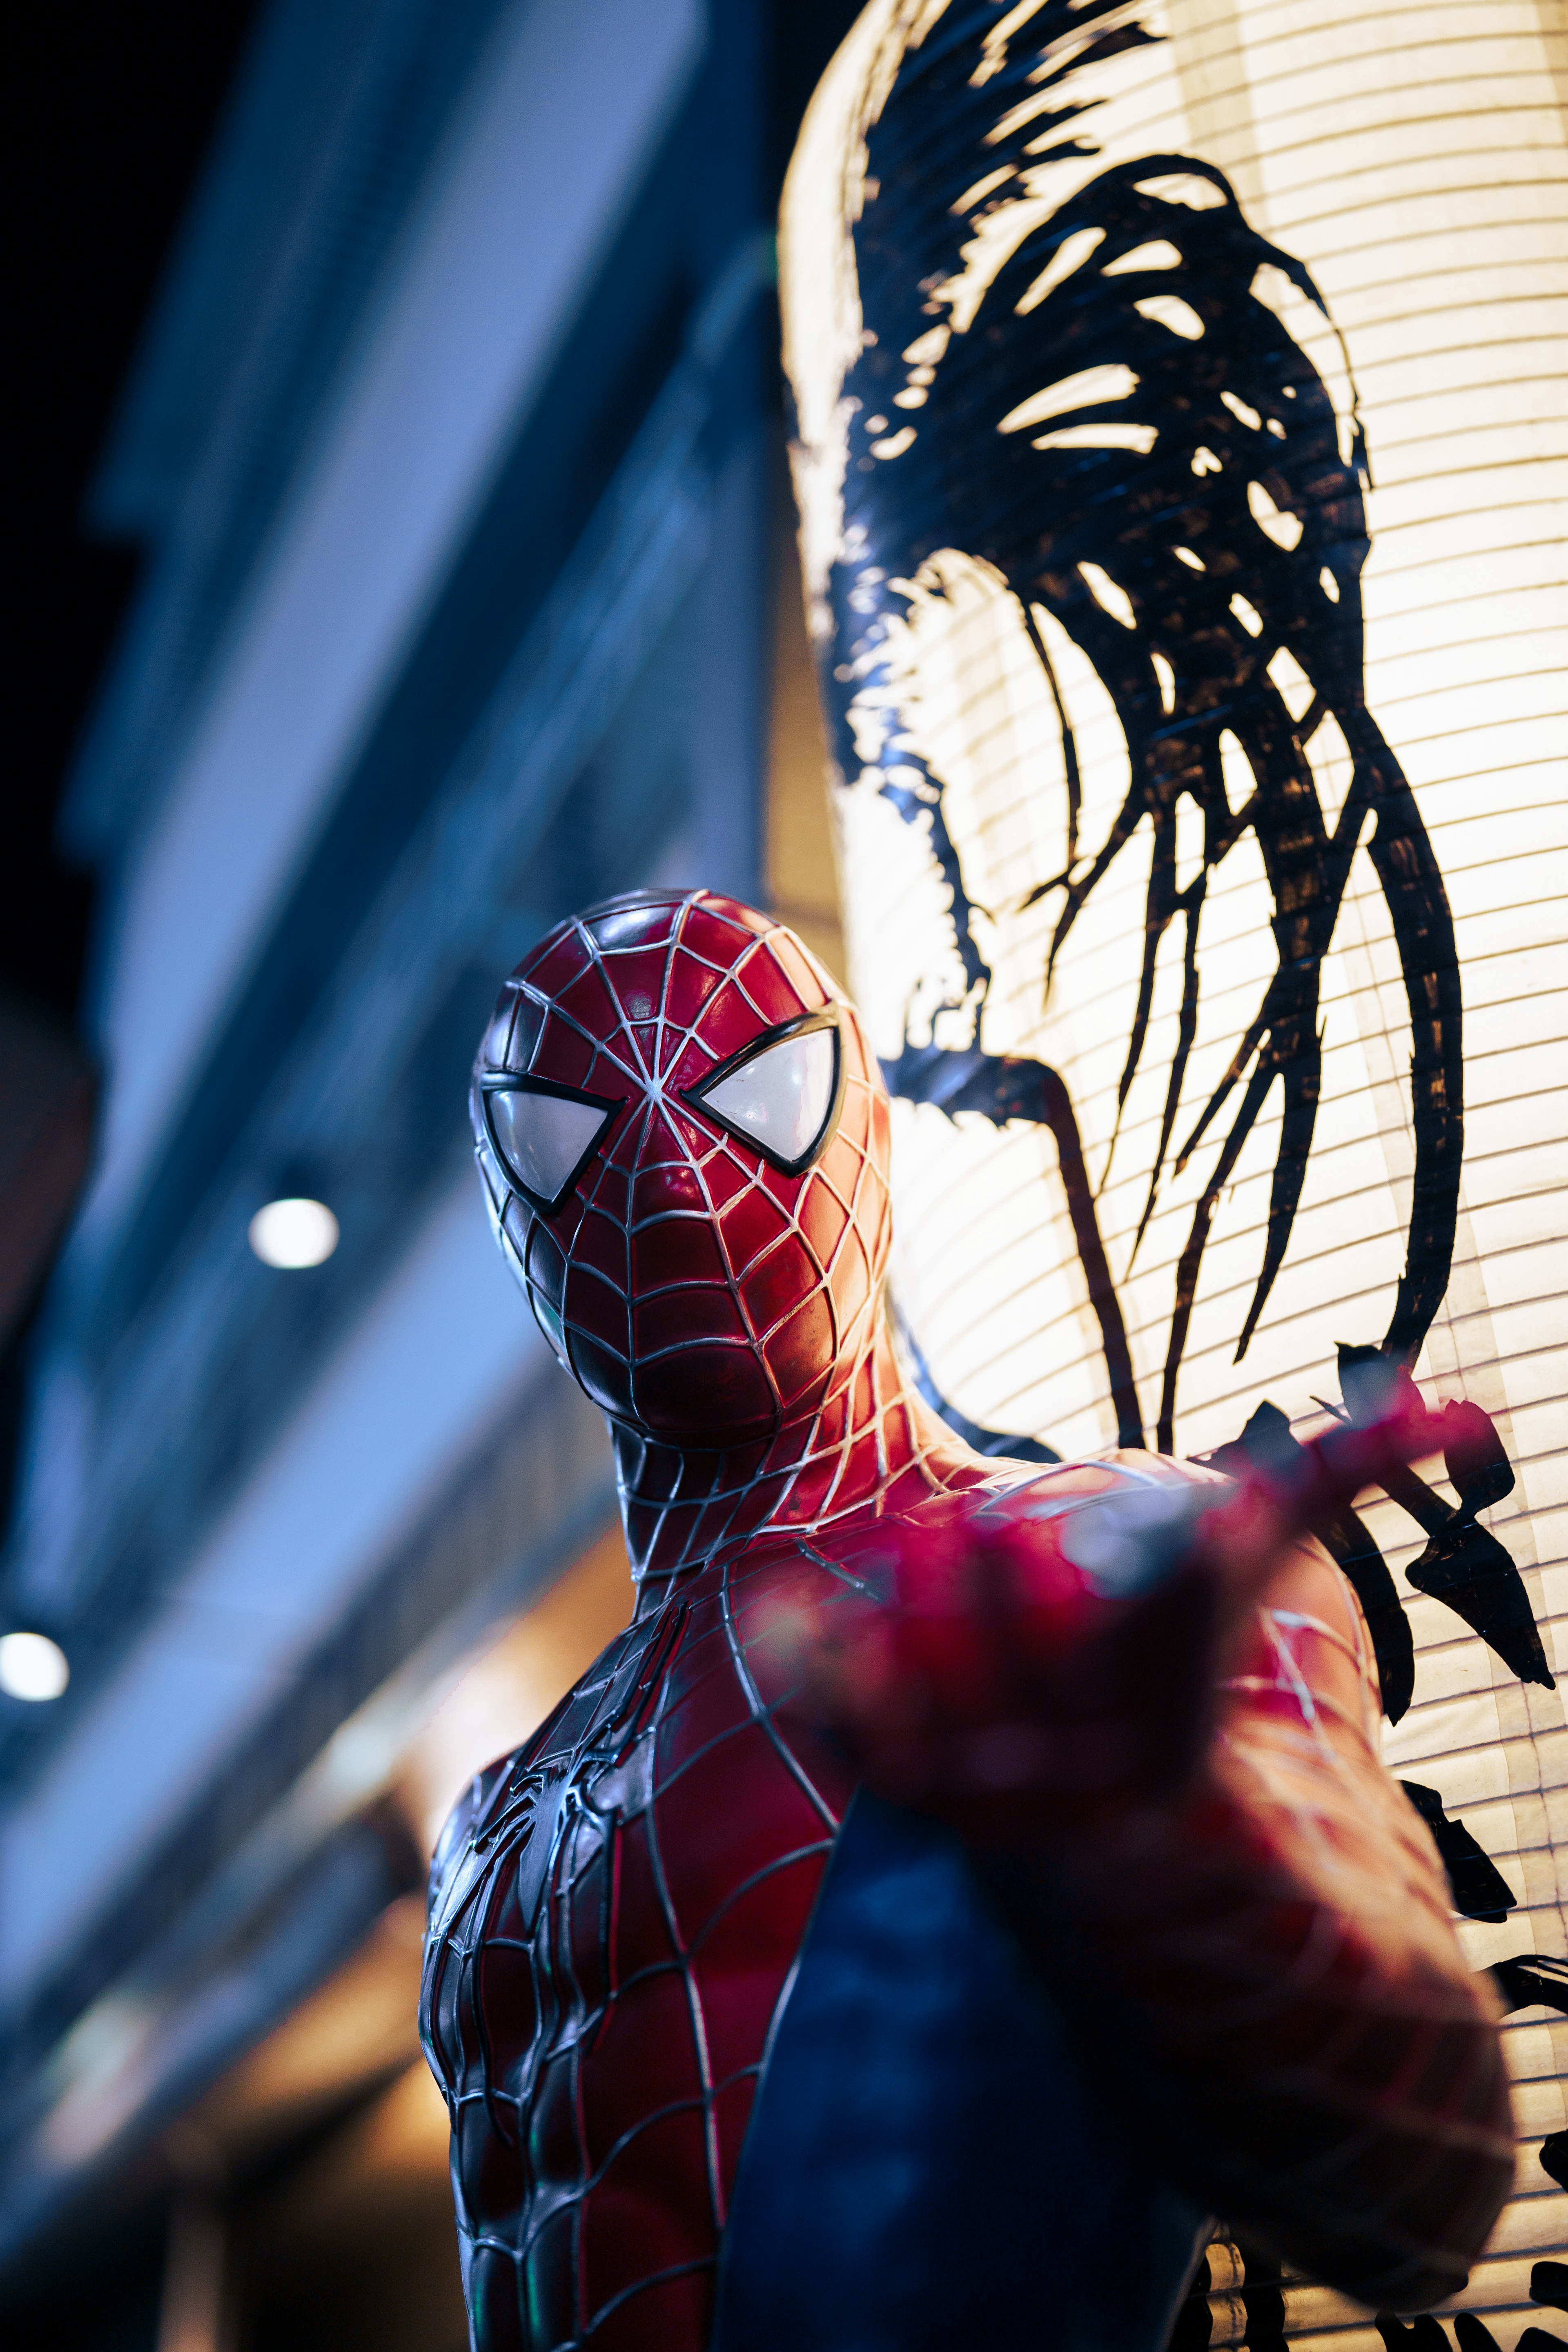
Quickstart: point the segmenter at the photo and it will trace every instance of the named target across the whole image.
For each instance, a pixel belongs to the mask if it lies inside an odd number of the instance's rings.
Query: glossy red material
[[[693,1571],[663,1610],[635,1623],[526,1749],[478,1781],[438,1859],[426,2000],[426,2033],[454,2116],[453,2164],[476,2340],[482,2347],[595,2345],[695,2351],[705,2342],[721,2234],[770,2024],[797,1953],[852,1782],[848,1768],[803,1731],[783,1727],[760,1697],[747,1660],[782,1563],[746,1551]]]
[[[814,1525],[872,1500],[915,1499],[956,1477],[968,1484],[991,1473],[904,1389],[880,1316],[891,1229],[888,1193],[889,1104],[856,1013],[799,940],[779,923],[711,893],[670,893],[617,902],[550,934],[508,981],[476,1067],[475,1129],[479,1164],[502,1246],[559,1355],[611,1420],[634,1575],[659,1578],[766,1524]],[[844,1075],[837,1118],[811,1167],[789,1176],[689,1099],[721,1065],[804,1016],[826,1011],[837,1016]],[[537,1213],[509,1181],[481,1113],[484,1086],[511,1076],[562,1084],[618,1106],[590,1168],[552,1214]]]
[[[1181,1487],[1191,1474],[1140,1454],[1040,1473],[974,1455],[905,1388],[882,1316],[889,1241],[887,1101],[852,1008],[781,925],[708,893],[662,893],[616,904],[553,932],[512,975],[483,1046],[475,1086],[531,1076],[616,1101],[616,1114],[569,1196],[542,1214],[509,1181],[476,1100],[479,1160],[503,1246],[557,1351],[610,1418],[639,1604],[636,1620],[529,1743],[475,1780],[436,1857],[423,2005],[425,2044],[453,2118],[453,2175],[473,2338],[479,2349],[703,2352],[738,2155],[772,2031],[854,1780],[850,1765],[789,1703],[802,1642],[820,1652],[839,1618],[865,1635],[864,1584],[935,1549],[956,1567],[944,1613],[905,1609],[889,1647],[882,1726],[916,1723],[910,1796],[982,1836],[1029,1733],[1030,1817],[1003,1824],[1027,1861],[1032,1840],[1069,1889],[1074,1933],[1096,1976],[1134,2003],[1151,2064],[1188,2087],[1199,2194],[1209,2147],[1234,2153],[1282,2243],[1306,2245],[1324,2274],[1404,2302],[1441,2291],[1473,2253],[1506,2185],[1510,2145],[1493,2017],[1455,1947],[1431,1840],[1377,1762],[1372,1656],[1353,1596],[1324,1555],[1297,1548],[1203,1587],[1209,1598],[1160,1634],[1160,1592],[1127,1601],[1093,1674],[1050,1673],[1055,1603],[1084,1596],[1062,1529],[1103,1495]],[[813,1164],[791,1176],[693,1107],[686,1092],[728,1057],[822,1007],[836,1007],[843,1057],[842,1100]],[[986,1498],[1028,1485],[1003,1511],[1028,1518],[1043,1679],[1018,1721],[1016,1678],[995,1671],[994,1591],[963,1567],[983,1547]],[[964,1694],[959,1742],[920,1737],[921,1706],[938,1686]],[[861,1710],[862,1750],[898,1794]]]

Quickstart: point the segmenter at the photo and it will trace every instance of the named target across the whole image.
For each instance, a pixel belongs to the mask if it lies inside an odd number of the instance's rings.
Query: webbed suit
[[[1027,1487],[1026,1540],[1046,1554],[1076,1509],[1110,1490],[1168,1486],[1187,1474],[1138,1454],[1040,1473],[973,1454],[906,1387],[883,1318],[889,1223],[886,1098],[853,1010],[786,929],[730,899],[670,890],[615,901],[552,932],[509,980],[474,1073],[478,1157],[503,1247],[555,1352],[610,1420],[638,1602],[636,1619],[529,1742],[474,1780],[437,1853],[423,2000],[425,2045],[452,2116],[454,2186],[476,2347],[908,2352],[936,2345],[1058,2343],[1158,2352],[1194,2252],[1205,2198],[1226,2195],[1381,2299],[1418,2301],[1463,2271],[1503,2193],[1511,2145],[1491,2016],[1458,1961],[1426,1832],[1376,1765],[1374,1669],[1353,1596],[1324,1558],[1304,1554],[1224,1654],[1223,1714],[1195,1783],[1124,1802],[1115,1769],[1122,1722],[1149,1717],[1150,1651],[1111,1703],[1087,1696],[1052,1750],[1093,1834],[1008,1860],[986,1891],[951,1827],[858,1791],[845,1750],[790,1709],[773,1642],[781,1601],[823,1610],[878,1591],[897,1545],[965,1544],[973,1516]]]

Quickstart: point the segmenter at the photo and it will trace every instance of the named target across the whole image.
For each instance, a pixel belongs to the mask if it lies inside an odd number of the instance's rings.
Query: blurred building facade
[[[0,2301],[25,2340],[153,2347],[461,2344],[441,2115],[412,2042],[420,1883],[433,1828],[468,1772],[537,1721],[630,1609],[603,1425],[551,1360],[489,1241],[466,1136],[465,1071],[500,975],[553,919],[613,891],[674,877],[773,900],[836,958],[818,737],[784,497],[771,221],[794,121],[853,8],[689,0],[274,0],[262,8],[133,371],[92,494],[97,527],[142,547],[144,583],[79,755],[65,815],[68,845],[100,878],[92,1025],[108,1079],[95,1166],[41,1319],[0,1612],[62,1645],[72,1682],[51,1706],[0,1697]],[[247,1243],[258,1207],[297,1194],[331,1206],[342,1240],[313,1269],[265,1266]]]

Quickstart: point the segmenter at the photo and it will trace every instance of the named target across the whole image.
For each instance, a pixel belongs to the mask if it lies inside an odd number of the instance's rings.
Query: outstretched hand
[[[879,1794],[936,1812],[975,1843],[1026,1843],[1067,1825],[1081,1835],[1106,1809],[1173,1795],[1204,1756],[1231,1654],[1249,1637],[1258,1604],[1301,1540],[1385,1472],[1456,1442],[1455,1408],[1430,1414],[1406,1376],[1391,1369],[1373,1418],[1328,1431],[1277,1473],[1255,1470],[1238,1483],[1143,1456],[1081,1465],[979,1503],[972,1494],[942,1496],[868,1532],[843,1562],[862,1582],[831,1607],[803,1610],[786,1630],[804,1672],[799,1706],[833,1729]]]
[[[1427,1412],[1406,1377],[1391,1368],[1364,1415],[1237,1482],[1135,1454],[1062,1469],[1001,1496],[950,1494],[874,1527],[833,1564],[851,1580],[834,1599],[784,1605],[774,1635],[796,1685],[795,1711],[834,1734],[875,1792],[942,1818],[973,1848],[1006,1848],[986,1873],[1028,1963],[1089,2032],[1084,2045],[1173,2178],[1313,2274],[1383,2308],[1418,2308],[1461,2285],[1509,2188],[1513,2147],[1494,2000],[1458,1949],[1436,1849],[1378,1759],[1371,1646],[1349,1586],[1307,1538],[1387,1474],[1441,1447],[1452,1474],[1489,1435],[1470,1406]]]

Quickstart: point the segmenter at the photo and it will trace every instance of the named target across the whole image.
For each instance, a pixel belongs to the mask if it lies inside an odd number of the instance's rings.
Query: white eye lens
[[[509,1171],[524,1191],[552,1207],[565,1192],[608,1122],[612,1111],[604,1106],[507,1087],[488,1093],[487,1106],[491,1136]]]
[[[773,1159],[792,1169],[805,1163],[821,1139],[833,1106],[837,1084],[837,1036],[832,1027],[821,1027],[782,1039],[701,1092],[700,1102],[731,1129],[754,1139]]]

